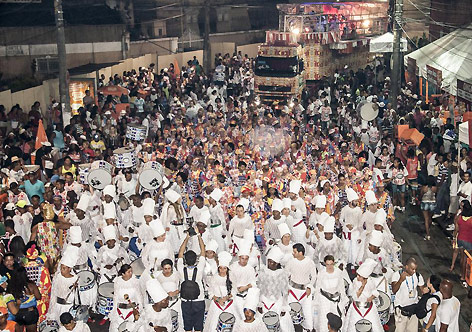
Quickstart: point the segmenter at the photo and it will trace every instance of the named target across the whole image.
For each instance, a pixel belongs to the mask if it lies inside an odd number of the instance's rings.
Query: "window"
[[[255,74],[259,76],[273,76],[288,77],[292,77],[296,76],[299,72],[298,64],[299,65],[298,57],[282,58],[284,57],[270,57],[258,56],[256,59]]]

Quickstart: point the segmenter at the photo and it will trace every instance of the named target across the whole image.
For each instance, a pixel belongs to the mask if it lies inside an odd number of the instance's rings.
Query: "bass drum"
[[[148,190],[153,190],[157,189],[161,186],[163,179],[163,167],[160,163],[153,161],[145,163],[139,175],[139,182],[142,187]]]
[[[93,162],[90,167],[89,173],[87,176],[87,181],[89,185],[98,190],[103,190],[107,185],[111,184],[112,180],[112,172],[113,168],[112,165],[107,162],[102,160],[98,160]]]

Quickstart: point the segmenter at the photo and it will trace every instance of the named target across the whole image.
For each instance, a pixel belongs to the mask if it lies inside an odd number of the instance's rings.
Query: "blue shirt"
[[[26,181],[25,181],[23,186],[20,186],[24,188],[27,195],[30,201],[31,201],[32,196],[37,195],[40,197],[40,202],[43,202],[44,200],[43,194],[45,193],[45,189],[44,185],[42,181],[38,180],[33,184],[28,180]]]

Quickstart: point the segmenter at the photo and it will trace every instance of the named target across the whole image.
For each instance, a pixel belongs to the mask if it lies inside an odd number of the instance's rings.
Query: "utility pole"
[[[399,94],[401,83],[401,67],[402,69],[401,60],[401,43],[402,27],[403,5],[403,0],[395,0],[395,7],[393,15],[394,20],[393,25],[394,30],[393,51],[393,62],[391,86],[392,98],[392,108],[397,112],[397,98]]]
[[[71,116],[69,92],[67,78],[67,64],[66,57],[65,34],[63,14],[62,5],[62,0],[54,0],[54,8],[56,28],[57,38],[57,47],[59,63],[59,85],[60,101],[64,126],[69,125]]]
[[[203,67],[205,71],[208,75],[211,69],[211,48],[209,36],[210,30],[210,1],[212,0],[206,0],[205,2],[204,9],[205,17],[203,45]]]

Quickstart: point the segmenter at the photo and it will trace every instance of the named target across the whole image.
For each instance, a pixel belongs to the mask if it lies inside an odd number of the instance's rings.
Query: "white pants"
[[[313,330],[313,311],[314,313],[312,302],[312,295],[308,296],[305,290],[301,290],[293,288],[294,287],[289,287],[288,303],[297,302],[301,303],[304,319],[302,325],[304,329]]]
[[[418,330],[418,318],[414,315],[410,317],[404,316],[401,313],[400,308],[396,308],[395,311],[395,331],[398,332],[417,332]]]

